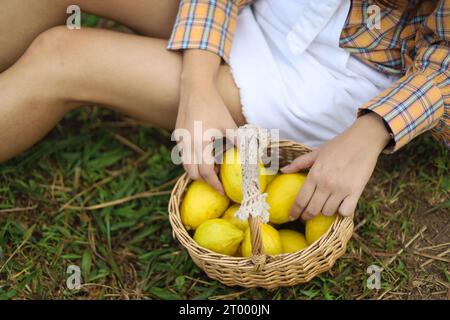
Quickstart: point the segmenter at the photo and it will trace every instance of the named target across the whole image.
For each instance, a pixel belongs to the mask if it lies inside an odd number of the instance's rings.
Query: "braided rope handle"
[[[268,132],[253,125],[244,125],[238,129],[238,146],[241,162],[243,200],[239,209],[235,215],[238,219],[249,221],[252,250],[252,255],[251,259],[257,271],[264,268],[267,257],[264,250],[261,228],[261,223],[267,223],[269,219],[268,205],[266,201],[267,194],[262,194],[259,179],[259,166],[263,153],[268,147],[270,139]]]

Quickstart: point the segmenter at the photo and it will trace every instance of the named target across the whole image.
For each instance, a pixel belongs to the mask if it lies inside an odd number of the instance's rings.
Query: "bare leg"
[[[94,103],[108,106],[112,109],[149,122],[161,128],[173,129],[176,119],[179,96],[179,80],[181,69],[181,57],[179,53],[166,51],[166,40],[162,40],[95,29],[84,29],[77,31],[69,31],[64,27],[57,27],[44,33],[37,38],[22,58],[12,67],[0,75],[0,96],[2,100],[0,106],[0,161],[7,160],[28,148],[40,139],[70,110],[86,103]],[[243,124],[239,94],[227,66],[222,66],[217,81],[220,92],[233,117],[238,124]]]
[[[54,26],[59,25],[64,23],[66,10],[68,1],[60,0],[42,0],[38,1],[20,0],[0,0],[0,61],[0,73],[14,63],[23,53],[32,41],[42,32]]]
[[[131,1],[119,0],[0,0],[0,72],[5,70],[18,60],[35,38],[43,32],[53,27],[64,24],[67,17],[66,10],[69,5],[76,4],[80,6],[83,12],[90,12],[119,22],[146,36],[167,39],[170,35],[178,9],[179,0],[135,0]]]

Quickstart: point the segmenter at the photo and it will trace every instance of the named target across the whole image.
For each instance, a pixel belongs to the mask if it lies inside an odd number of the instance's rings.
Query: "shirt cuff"
[[[218,55],[228,62],[231,49],[232,38],[235,28],[238,11],[238,6],[234,1],[228,0],[221,0],[217,1],[207,0],[201,0],[193,1],[181,0],[180,7],[173,31],[167,48],[171,50],[194,49],[200,49],[209,51]]]
[[[385,123],[390,131],[392,138],[391,142],[384,151],[384,153],[393,153],[405,145],[410,141],[423,132],[430,129],[436,125],[444,112],[444,102],[441,90],[431,80],[432,76],[428,76],[423,72],[417,72],[400,78],[392,87],[384,91],[379,95],[361,106],[358,112],[358,117],[370,111],[374,112],[384,119]]]

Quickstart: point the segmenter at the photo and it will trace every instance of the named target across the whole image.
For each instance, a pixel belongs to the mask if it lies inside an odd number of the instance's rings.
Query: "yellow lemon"
[[[306,179],[306,174],[296,173],[294,174],[281,174],[274,179],[268,186],[266,191],[268,195],[266,201],[270,207],[269,212],[270,216],[269,219],[271,223],[278,224],[286,223],[290,221],[289,214],[291,208],[294,203],[297,196]]]
[[[283,253],[293,253],[301,250],[307,247],[308,245],[304,235],[298,232],[291,230],[285,229],[283,230],[279,230],[279,234],[281,239],[283,249]]]
[[[267,224],[261,224],[261,231],[263,243],[264,252],[268,255],[276,255],[282,253],[282,245],[280,236],[277,230],[271,226]],[[241,246],[242,256],[246,257],[250,257],[252,253],[251,241],[250,228],[247,228],[245,232],[244,239]]]
[[[215,252],[231,256],[235,254],[244,236],[244,232],[225,219],[212,219],[204,222],[197,228],[193,238],[199,245]]]
[[[181,218],[183,223],[187,230],[195,229],[202,223],[207,220],[220,217],[227,208],[229,204],[229,199],[215,190],[206,183],[202,181],[194,181],[189,186],[181,205]]]
[[[221,179],[225,192],[229,198],[235,202],[240,203],[242,202],[243,195],[242,192],[242,180],[241,163],[238,150],[236,148],[232,148],[225,152],[223,159],[223,162],[221,166],[220,175]],[[259,178],[260,186],[262,193],[266,187],[266,176],[264,173],[264,167],[262,163],[259,163]]]
[[[249,225],[247,220],[241,220],[236,217],[235,218],[235,213],[236,213],[240,206],[239,204],[234,204],[228,208],[223,215],[222,218],[229,221],[234,225],[245,232],[246,229]]]
[[[266,168],[262,169],[264,170],[266,177],[266,185],[269,185],[275,178],[279,176],[280,175]]]
[[[314,242],[327,232],[330,227],[336,219],[336,214],[330,217],[324,216],[321,212],[313,218],[307,221],[305,227],[305,233],[308,244],[312,244]]]

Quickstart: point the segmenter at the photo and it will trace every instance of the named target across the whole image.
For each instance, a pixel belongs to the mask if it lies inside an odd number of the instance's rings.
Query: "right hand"
[[[189,53],[190,56],[184,58],[183,64],[183,70],[184,74],[181,81],[180,102],[176,125],[176,129],[186,129],[190,134],[190,139],[186,141],[180,140],[179,145],[183,155],[183,165],[190,178],[194,180],[202,179],[219,192],[224,194],[223,187],[218,177],[214,161],[214,157],[212,148],[212,140],[222,139],[226,137],[234,143],[235,141],[234,134],[227,136],[227,129],[237,129],[237,126],[223,100],[215,84],[215,76],[210,76],[211,69],[207,70],[201,69],[216,66],[217,70],[220,63],[220,58],[211,53],[198,50],[192,50],[196,52]],[[196,120],[201,122],[201,132],[197,132],[194,128]],[[197,64],[201,56],[201,65]],[[209,136],[204,136],[206,130]],[[193,68],[196,64],[198,68]],[[191,75],[195,72],[194,76]]]

